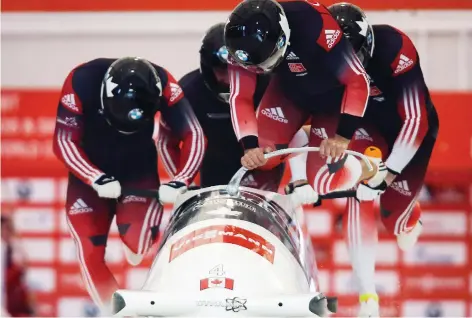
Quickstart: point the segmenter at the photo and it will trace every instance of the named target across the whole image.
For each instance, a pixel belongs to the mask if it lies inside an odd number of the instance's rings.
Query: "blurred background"
[[[141,56],[165,67],[178,78],[198,67],[198,51],[204,31],[214,23],[223,21],[239,0],[132,0],[99,1],[93,0],[68,1],[58,0],[3,0],[2,4],[1,29],[1,129],[2,243],[7,252],[6,288],[11,312],[18,316],[95,316],[98,312],[89,300],[81,280],[73,242],[68,233],[64,217],[66,171],[53,155],[51,142],[60,88],[68,72],[78,64],[99,57]],[[382,0],[355,0],[355,4],[365,9],[371,24],[392,24],[409,35],[420,53],[421,65],[440,117],[440,131],[422,196],[424,233],[412,252],[400,253],[394,239],[382,232],[378,252],[377,289],[380,295],[383,316],[424,317],[472,317],[472,0]],[[320,209],[306,211],[320,268],[320,282],[325,292],[341,297],[340,316],[350,316],[356,312],[357,297],[340,228],[342,202],[335,202]],[[153,255],[148,255],[147,261],[137,268],[131,268],[125,261],[115,227],[107,248],[107,259],[121,284],[128,288],[139,288]],[[327,5],[334,3],[329,0],[321,2]]]

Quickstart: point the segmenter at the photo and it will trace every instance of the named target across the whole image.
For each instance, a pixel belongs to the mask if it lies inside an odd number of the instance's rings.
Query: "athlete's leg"
[[[158,199],[146,198],[134,196],[124,196],[119,201],[117,205],[116,216],[116,220],[119,233],[122,240],[128,262],[132,265],[138,265],[142,260],[146,253],[156,240],[159,230],[163,209]],[[159,185],[156,172],[151,172],[148,176],[136,181],[123,182],[123,187],[127,187],[147,189],[157,189]]]
[[[291,174],[291,181],[302,180],[307,180],[306,171],[306,165],[308,153],[306,152],[294,157],[289,159]],[[306,126],[305,124],[296,134],[290,143],[288,148],[295,148],[308,146],[311,127],[310,123],[311,118]],[[365,160],[360,160],[362,168],[362,173],[360,179],[360,181],[369,179],[374,176],[377,170],[374,164],[372,169],[363,161]],[[303,170],[299,167],[303,165]]]
[[[344,155],[339,158],[323,158],[316,152],[311,152],[308,154],[307,173],[308,179],[314,190],[320,194],[325,194],[329,192],[349,189],[355,186],[362,174],[362,167],[358,159],[350,155]],[[338,121],[338,115],[312,115],[309,146],[318,148],[322,140],[334,135]]]
[[[80,268],[84,283],[89,294],[96,305],[103,309],[107,306],[111,299],[112,294],[118,289],[118,285],[112,274],[106,265],[104,259],[107,240],[110,227],[113,217],[114,201],[99,198],[93,189],[76,178],[72,176],[69,180],[66,203],[66,217],[69,229],[76,245]]]
[[[375,286],[375,262],[378,237],[375,208],[372,201],[359,202],[356,198],[348,198],[343,221],[344,237],[348,250],[354,278],[359,289],[359,301],[361,305],[361,312],[358,317],[373,317],[378,316],[378,298]]]
[[[375,263],[378,235],[376,212],[374,205],[374,201],[367,201],[359,202],[356,198],[351,198],[347,200],[346,208],[346,212],[343,220],[345,241],[348,249],[354,276],[359,290],[361,309],[359,313],[359,317],[374,317],[379,315],[378,297],[375,288]],[[374,147],[378,148],[384,156],[388,154],[386,145],[383,139],[372,129],[366,127],[362,127],[357,130],[350,144],[350,149],[360,153],[365,153],[367,149]]]
[[[392,183],[381,197],[381,213],[382,221],[388,231],[396,235],[399,246],[402,250],[407,250],[415,244],[421,231],[421,221],[420,223],[421,211],[420,207],[417,202],[417,198],[422,187],[432,151],[436,139],[432,135],[427,135],[419,149],[411,161],[402,172]]]

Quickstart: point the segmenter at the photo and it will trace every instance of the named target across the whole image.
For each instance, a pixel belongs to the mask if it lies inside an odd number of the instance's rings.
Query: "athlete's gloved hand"
[[[92,185],[92,188],[97,192],[99,197],[104,198],[115,199],[121,196],[121,186],[118,180],[117,180],[112,176],[107,175],[103,174],[97,178]]]
[[[377,169],[378,169],[376,174],[372,178],[367,181],[364,181],[359,184],[356,192],[356,196],[359,201],[371,201],[376,199],[380,195],[385,192],[387,188],[387,184],[385,180],[388,171],[384,163],[380,161],[376,163]]]
[[[294,183],[289,183],[285,188],[285,193],[290,196],[292,203],[296,206],[307,204],[314,204],[319,200],[319,196],[317,192],[306,182],[296,184]]]
[[[359,201],[371,201],[375,200],[378,196],[385,192],[387,185],[385,181],[384,180],[381,184],[375,187],[372,187],[367,184],[361,183],[359,184],[356,192],[356,196]]]
[[[159,198],[161,202],[166,203],[174,203],[176,200],[178,195],[179,195],[187,191],[187,187],[185,183],[177,181],[171,181],[171,182],[164,184],[161,185],[159,189]]]

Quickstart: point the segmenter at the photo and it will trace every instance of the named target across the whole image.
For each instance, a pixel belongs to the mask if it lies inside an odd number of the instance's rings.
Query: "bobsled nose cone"
[[[115,315],[125,308],[126,307],[126,303],[124,299],[119,293],[115,292],[112,297],[112,314]]]
[[[311,299],[309,303],[309,310],[316,315],[320,317],[324,317],[328,314],[326,309],[328,309],[328,311],[332,313],[336,313],[337,309],[337,298],[335,297],[327,297],[320,293],[319,295]]]

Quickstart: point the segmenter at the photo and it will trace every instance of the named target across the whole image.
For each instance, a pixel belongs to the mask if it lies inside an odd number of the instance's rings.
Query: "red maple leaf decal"
[[[216,280],[212,280],[211,283],[217,285],[221,284],[223,282],[221,280],[215,279]]]

